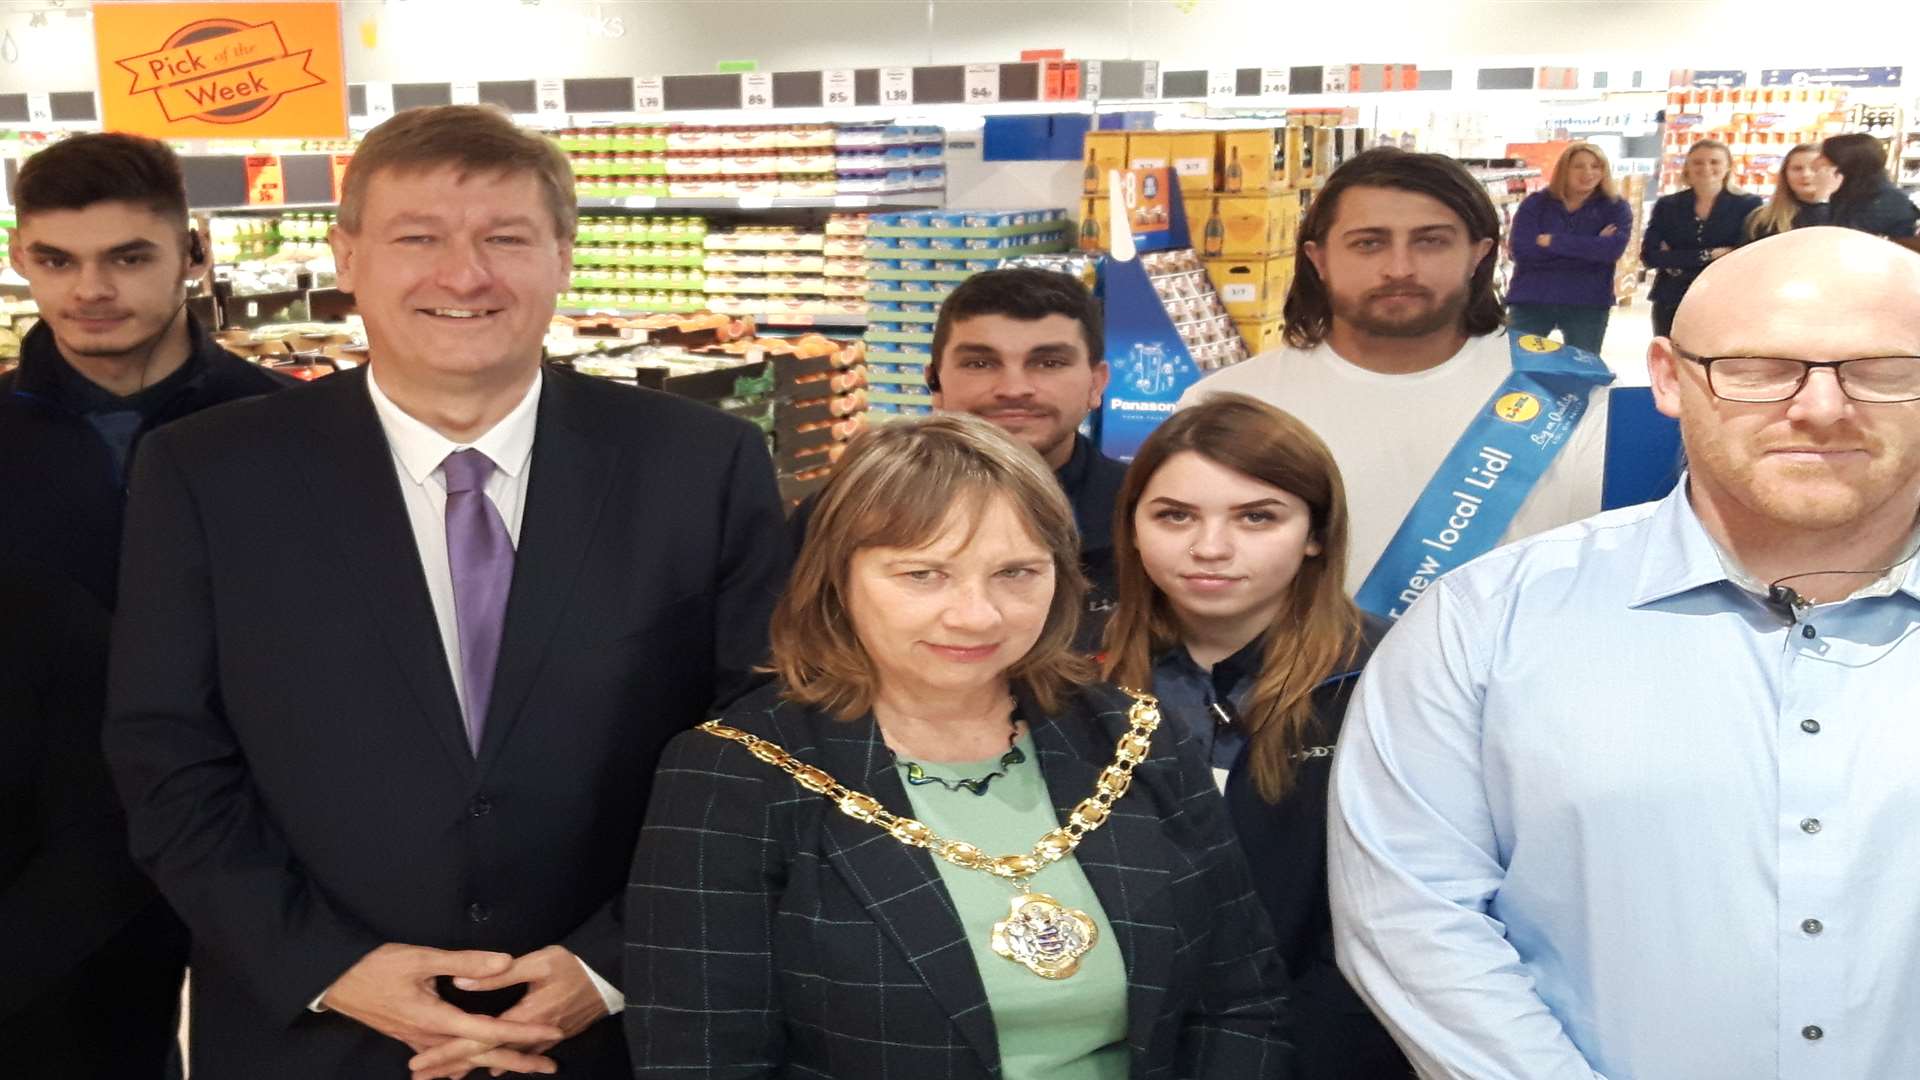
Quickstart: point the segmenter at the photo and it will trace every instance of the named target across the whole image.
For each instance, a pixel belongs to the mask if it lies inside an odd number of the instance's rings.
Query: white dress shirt
[[[484,454],[496,465],[483,490],[498,511],[517,550],[536,430],[537,410],[543,379],[537,374],[522,400],[504,418],[471,443],[455,443],[403,410],[380,389],[374,365],[368,369],[367,389],[389,446],[448,663],[450,676],[463,713],[466,709],[456,612],[445,525],[446,485],[441,465],[449,454],[470,448]],[[580,961],[611,1013],[621,1012],[626,1004],[620,991]]]
[[[1920,1076],[1920,722],[1920,577],[1911,561],[1846,599],[1789,614],[1769,606],[1746,575],[1731,571],[1692,508],[1685,483],[1662,502],[1625,508],[1497,550],[1439,580],[1401,619],[1362,674],[1336,754],[1329,820],[1330,890],[1338,963],[1425,1076],[1485,1080],[1868,1080]]]

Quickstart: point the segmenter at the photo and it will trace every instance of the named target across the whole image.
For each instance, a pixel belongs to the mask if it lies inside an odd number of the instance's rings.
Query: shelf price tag
[[[1159,99],[1163,96],[1159,65],[1158,61],[1142,61],[1141,98],[1150,100]]]
[[[749,72],[741,74],[741,108],[746,109],[768,109],[774,107],[772,72]]]
[[[252,206],[274,206],[283,205],[285,201],[282,164],[278,155],[249,155],[245,160],[247,187],[247,205]]]
[[[536,105],[538,114],[545,116],[553,116],[565,113],[564,82],[560,79],[541,79],[537,81]]]
[[[643,114],[658,114],[665,111],[664,96],[664,79],[660,76],[644,76],[634,78],[634,111]]]
[[[970,104],[981,104],[998,103],[1000,94],[1000,67],[997,63],[967,64],[964,73],[964,100]]]
[[[1083,97],[1088,100],[1097,101],[1101,99],[1103,87],[1103,62],[1098,60],[1088,60],[1083,63],[1084,72],[1083,81]]]
[[[475,105],[479,103],[479,85],[477,81],[451,82],[450,95],[450,103],[456,105]]]
[[[1225,69],[1210,69],[1208,73],[1206,97],[1209,103],[1232,103],[1237,95],[1237,69]]]
[[[1264,99],[1281,98],[1286,97],[1290,92],[1290,70],[1286,68],[1265,68],[1261,70],[1259,96]]]
[[[33,124],[44,124],[51,123],[53,118],[50,97],[50,93],[40,92],[27,93],[28,121]]]
[[[389,118],[395,113],[392,84],[388,82],[369,82],[364,84],[367,118],[376,124]]]
[[[853,69],[827,69],[822,72],[822,104],[827,107],[850,107],[856,104],[855,73]]]
[[[895,107],[913,104],[913,69],[909,67],[883,67],[879,71],[880,104]]]
[[[1347,93],[1351,88],[1351,69],[1349,65],[1337,64],[1324,67],[1322,93]]]
[[[345,174],[352,157],[351,153],[335,153],[330,156],[330,165],[333,201],[337,203],[341,201]]]

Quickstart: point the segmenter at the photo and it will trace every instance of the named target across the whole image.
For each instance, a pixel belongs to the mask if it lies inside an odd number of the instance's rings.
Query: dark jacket
[[[1677,304],[1709,262],[1712,249],[1737,247],[1746,242],[1745,223],[1749,215],[1763,204],[1758,196],[1721,190],[1705,220],[1695,217],[1695,193],[1688,188],[1660,197],[1655,203],[1642,239],[1641,262],[1659,272],[1649,298],[1654,303]]]
[[[1231,727],[1217,727],[1216,701],[1224,704],[1228,716],[1238,717],[1257,680],[1264,655],[1263,637],[1204,673],[1193,663],[1182,646],[1169,651],[1154,666],[1154,685],[1172,719],[1191,729],[1198,742],[1214,744],[1208,753],[1215,767],[1229,770],[1224,793],[1235,832],[1252,869],[1255,886],[1275,928],[1281,954],[1293,981],[1292,1005],[1297,1076],[1304,1080],[1380,1080],[1413,1075],[1403,1054],[1335,967],[1326,866],[1327,808],[1333,749],[1358,675],[1390,624],[1367,614],[1360,649],[1348,666],[1325,681],[1314,696],[1315,724],[1309,756],[1297,763],[1294,785],[1277,805],[1266,803],[1255,786],[1245,738]]]
[[[20,367],[0,377],[0,560],[14,568],[13,592],[0,600],[0,665],[10,676],[0,721],[0,882],[18,872],[0,904],[0,924],[15,932],[17,959],[0,999],[0,1041],[53,1054],[49,1077],[160,1077],[171,1053],[187,944],[185,929],[128,855],[121,804],[108,782],[99,742],[106,679],[107,615],[115,602],[128,462],[148,432],[191,413],[293,384],[221,349],[189,316],[190,356],[176,372],[138,394],[119,399],[88,381],[61,356],[49,328],[41,323],[24,337]],[[55,637],[65,640],[54,660],[35,661]],[[110,1015],[118,1035],[102,1039],[100,1023]],[[11,1031],[34,1032],[33,1039],[3,1039]],[[51,1048],[72,1044],[64,1058]]]
[[[1832,201],[1832,224],[1891,238],[1907,238],[1916,235],[1916,224],[1920,222],[1920,210],[1908,195],[1884,177],[1879,177],[1877,185],[1863,196],[1843,199],[1842,194],[1837,192]]]
[[[1607,199],[1597,192],[1571,213],[1553,193],[1543,190],[1527,196],[1516,210],[1510,231],[1510,252],[1515,266],[1507,293],[1508,303],[1579,305],[1611,307],[1615,304],[1615,267],[1631,239],[1632,207],[1623,199]],[[1542,247],[1537,243],[1539,235],[1551,235],[1550,247]],[[1617,230],[1612,236],[1599,235],[1609,225]]]
[[[175,1038],[175,1020],[185,948],[184,932],[127,854],[125,823],[100,751],[109,621],[104,607],[84,589],[45,568],[0,558],[0,926],[6,929],[8,957],[0,984],[0,1043],[8,1047],[5,1076],[27,1080],[154,1080],[165,1075]]]
[[[97,398],[110,396],[90,384],[61,357],[50,329],[42,322],[25,335],[19,368],[0,377],[0,552],[47,565],[84,586],[109,609],[114,606],[126,489],[131,463],[89,417]],[[295,385],[295,381],[256,366],[224,350],[189,316],[190,356],[174,374],[126,401],[139,415],[131,420],[129,456],[152,429],[211,407]]]
[[[409,1048],[341,1015],[309,1013],[308,1004],[375,946],[389,942],[520,954],[559,943],[619,986],[622,894],[659,750],[764,662],[768,616],[786,570],[774,473],[761,435],[747,423],[683,399],[549,367],[541,388],[524,511],[484,737],[472,750],[391,452],[361,368],[288,392],[207,413],[154,432],[139,455],[127,519],[131,535],[112,652],[106,750],[127,807],[131,848],[193,930],[191,1068],[194,1080],[327,1080],[405,1075]],[[604,1080],[631,1076],[618,1024],[609,1019],[553,1049],[563,1075]],[[444,991],[469,1010],[499,1013],[521,994]]]
[[[662,758],[628,893],[627,986],[648,989],[629,996],[626,1027],[638,1077],[986,1080],[999,1074],[998,1042],[978,969],[931,856],[845,814],[737,744],[697,730],[676,738]],[[1262,1080],[1290,1075],[1282,1032],[1284,976],[1273,954],[1271,935],[1203,764],[1172,723],[1163,723],[1107,824],[1087,836],[1075,855],[1115,930],[1128,969],[1128,1041],[1134,1080]],[[770,741],[897,812],[910,812],[910,802],[871,716],[850,723],[783,701],[772,684],[734,705],[725,722]],[[1038,758],[1061,819],[1090,794],[1127,724],[1128,698],[1108,686],[1084,688],[1064,713],[1031,724]]]
[[[1117,601],[1117,582],[1112,536],[1114,507],[1127,470],[1126,464],[1101,454],[1088,439],[1076,434],[1074,449],[1069,461],[1054,473],[1070,501],[1081,538],[1081,561],[1089,586],[1076,640],[1076,648],[1088,654],[1097,652],[1109,617]],[[803,500],[790,515],[787,528],[788,541],[797,559],[819,499],[817,492]]]
[[[1788,230],[1832,224],[1832,203],[1810,203],[1802,202],[1795,198],[1796,209]],[[1761,239],[1777,234],[1780,230],[1765,229],[1757,221],[1753,221],[1750,236],[1751,241]]]

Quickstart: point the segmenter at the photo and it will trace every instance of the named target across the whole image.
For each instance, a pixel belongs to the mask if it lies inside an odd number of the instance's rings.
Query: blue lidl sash
[[[1495,547],[1518,511],[1587,412],[1591,387],[1611,383],[1615,376],[1596,355],[1542,337],[1510,334],[1513,370],[1478,413],[1439,467],[1354,598],[1361,609],[1395,620],[1436,578]]]

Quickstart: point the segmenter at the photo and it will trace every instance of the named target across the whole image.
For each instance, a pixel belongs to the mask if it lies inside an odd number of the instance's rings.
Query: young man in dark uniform
[[[1103,455],[1077,431],[1088,414],[1100,407],[1109,376],[1099,304],[1078,280],[1064,273],[1030,268],[1009,268],[982,272],[964,282],[943,300],[936,323],[928,382],[938,409],[981,415],[1035,449],[1053,469],[1071,503],[1082,540],[1082,564],[1091,585],[1079,633],[1082,647],[1096,649],[1116,595],[1111,531],[1114,506],[1127,466]],[[795,509],[789,531],[797,553],[815,502],[811,498]]]
[[[9,1045],[11,1076],[149,1078],[169,1075],[186,944],[185,930],[129,858],[120,806],[107,780],[100,745],[108,614],[114,606],[127,472],[141,437],[159,425],[217,404],[290,384],[219,348],[185,309],[187,285],[206,271],[205,244],[189,228],[184,186],[176,155],[162,143],[121,134],[83,134],[62,141],[27,160],[15,185],[18,226],[11,235],[10,262],[28,281],[42,321],[24,337],[20,367],[0,377],[0,597],[0,641],[8,642],[8,676],[0,682],[0,745],[8,748],[0,779],[0,920],[17,955],[0,987],[0,1041]],[[57,642],[57,664],[38,663],[17,649]]]

